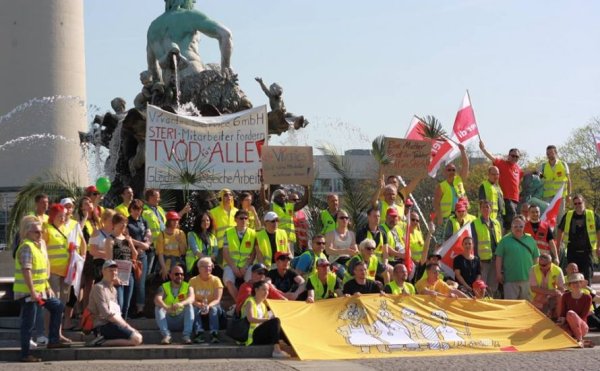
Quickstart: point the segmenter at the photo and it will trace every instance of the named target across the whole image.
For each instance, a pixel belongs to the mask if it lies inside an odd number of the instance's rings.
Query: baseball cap
[[[389,216],[398,216],[398,213],[395,207],[389,207],[387,210],[386,215]]]
[[[319,258],[317,261],[317,265],[318,267],[329,266],[330,264],[327,259]]]
[[[442,256],[440,254],[434,253],[432,253],[428,255],[428,259],[431,259],[433,257],[437,257],[440,261],[442,258]]]
[[[274,256],[275,260],[282,260],[286,259],[290,260],[291,259],[290,254],[289,252],[283,251],[277,251]]]
[[[251,272],[253,273],[261,271],[265,273],[265,274],[267,273],[267,269],[265,265],[260,263],[255,263],[251,268]]]
[[[118,266],[116,262],[113,260],[107,260],[103,263],[102,268],[103,269],[105,269],[111,267],[116,267]]]
[[[174,211],[169,211],[168,213],[167,211],[166,218],[168,220],[179,220],[181,219],[178,213]]]
[[[409,198],[404,201],[405,206],[410,207],[414,206],[414,205],[411,199]]]
[[[488,287],[486,283],[483,280],[479,279],[480,280],[475,280],[472,285],[473,288],[476,289],[484,289]]]
[[[85,189],[85,193],[88,194],[90,194],[98,192],[98,191],[95,185],[91,185],[89,186]]]
[[[67,205],[68,204],[74,205],[74,202],[73,198],[68,197],[60,200],[60,204],[63,206]]]
[[[268,211],[264,216],[264,221],[268,221],[270,222],[276,220],[278,220],[279,217],[278,216],[275,212],[271,211]]]

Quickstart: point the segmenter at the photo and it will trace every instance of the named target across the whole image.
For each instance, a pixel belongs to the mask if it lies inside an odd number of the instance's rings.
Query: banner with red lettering
[[[479,136],[478,128],[468,91],[467,91],[457,112],[453,128],[453,139],[462,144],[465,145],[472,140]]]
[[[147,106],[145,184],[146,188],[195,190],[199,189],[216,190],[227,188],[234,190],[256,190],[260,189],[261,149],[267,135],[267,112],[266,105],[231,114],[213,117],[196,117],[173,114],[151,105]]]
[[[471,237],[471,222],[467,223],[458,231],[442,244],[438,250],[434,253],[441,255],[442,259],[439,261],[440,267],[448,277],[454,278],[454,273],[453,262],[455,257],[462,254],[463,252],[462,242],[465,237]]]
[[[423,136],[423,129],[425,125],[418,117],[414,116],[411,122],[405,137],[406,139],[421,140],[430,142],[432,146],[431,149],[431,159],[427,170],[429,175],[432,177],[436,176],[438,170],[443,163],[448,163],[458,156],[459,152],[456,148],[455,144],[447,140],[439,140],[435,141]]]

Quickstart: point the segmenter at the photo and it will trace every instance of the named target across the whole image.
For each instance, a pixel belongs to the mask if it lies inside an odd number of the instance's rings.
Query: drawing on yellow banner
[[[402,322],[408,327],[413,337],[421,346],[421,348],[428,348],[432,350],[437,350],[448,349],[447,345],[444,347],[440,341],[436,331],[432,326],[427,323],[418,315],[416,311],[410,308],[402,307],[401,313],[403,318]]]
[[[387,344],[387,350],[400,350],[405,348],[408,349],[415,350],[419,349],[419,345],[411,336],[409,329],[402,323],[396,320],[387,305],[387,301],[381,301],[377,316],[377,320],[373,325],[381,341]]]
[[[439,326],[436,327],[435,330],[438,334],[440,340],[447,342],[454,342],[458,345],[459,344],[466,344],[466,339],[461,336],[470,337],[471,335],[470,331],[466,322],[464,323],[465,327],[465,331],[461,332],[454,327],[448,325],[448,318],[447,313],[443,310],[436,310],[431,313],[432,318],[437,318],[440,322]]]
[[[377,336],[378,335],[372,326],[366,323],[366,312],[364,308],[352,302],[347,304],[346,308],[341,311],[339,315],[339,319],[350,322],[337,328],[337,333],[344,337],[347,343],[355,347],[359,347],[362,353],[370,353],[372,346],[375,346],[381,352],[390,352],[387,348]]]

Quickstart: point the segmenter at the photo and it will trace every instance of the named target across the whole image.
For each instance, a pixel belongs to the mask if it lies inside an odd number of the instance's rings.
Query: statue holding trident
[[[201,33],[218,40],[221,54],[221,73],[225,76],[231,76],[230,61],[232,50],[231,32],[225,27],[194,8],[195,0],[165,0],[165,12],[152,22],[147,33],[147,57],[148,69],[151,73],[155,83],[160,82],[167,85],[174,81],[174,74],[177,74],[179,79],[193,75],[205,70],[199,54],[198,46]]]

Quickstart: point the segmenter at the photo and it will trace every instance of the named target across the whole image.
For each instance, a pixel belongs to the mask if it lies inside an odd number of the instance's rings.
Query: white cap
[[[264,215],[264,221],[273,221],[278,219],[279,218],[277,214],[271,210]]]
[[[74,200],[72,198],[68,197],[66,198],[61,199],[60,203],[63,207],[64,206],[68,204],[74,205]]]

